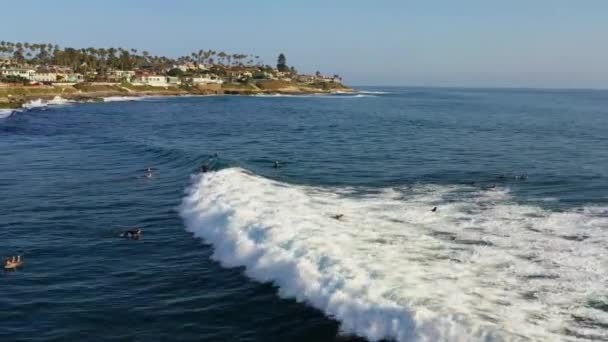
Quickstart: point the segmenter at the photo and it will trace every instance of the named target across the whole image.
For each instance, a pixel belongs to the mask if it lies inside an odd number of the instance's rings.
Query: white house
[[[147,85],[157,87],[165,87],[169,86],[169,84],[166,76],[156,75],[143,75],[145,76],[136,77],[138,78],[134,79],[132,83],[135,85]]]
[[[190,78],[191,81],[193,85],[206,84],[222,84],[223,82],[224,81],[215,75],[211,75],[207,74]]]
[[[129,70],[113,70],[109,72],[109,78],[116,80],[126,80],[128,81],[132,79],[135,75],[135,71]]]
[[[30,69],[28,68],[24,69],[20,68],[2,68],[4,69],[0,69],[0,74],[3,76],[16,76],[24,78],[29,80],[33,80],[33,77],[36,72],[34,69]]]
[[[57,81],[57,78],[58,74],[54,72],[48,71],[36,71],[32,76],[30,80],[32,81],[39,82],[53,82]]]
[[[179,77],[168,76],[167,75],[166,80],[169,85],[180,85],[181,83],[181,81]]]
[[[84,77],[82,74],[78,73],[71,73],[63,75],[63,81],[70,82],[79,83],[84,81]]]

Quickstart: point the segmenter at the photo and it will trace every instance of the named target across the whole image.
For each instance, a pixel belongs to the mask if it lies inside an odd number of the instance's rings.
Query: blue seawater
[[[386,340],[409,341],[608,341],[608,91],[584,90],[373,88],[357,95],[146,98],[134,101],[39,106],[0,117],[0,252],[2,256],[23,255],[24,267],[0,276],[0,341],[317,341]],[[144,230],[140,240],[120,238],[121,231],[138,226]],[[147,167],[154,168],[151,179],[144,176]],[[201,165],[209,165],[210,171],[202,175]]]

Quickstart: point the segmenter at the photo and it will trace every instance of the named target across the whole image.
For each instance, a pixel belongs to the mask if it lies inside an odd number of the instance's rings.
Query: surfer
[[[337,220],[341,220],[342,216],[343,217],[345,216],[342,214],[335,214],[337,215],[333,215],[332,218]]]
[[[19,266],[21,266],[23,262],[22,261],[20,255],[16,256],[12,256],[12,258],[6,258],[5,261],[4,268],[7,269],[15,269]]]
[[[518,175],[514,178],[517,180],[525,180],[527,179],[527,175],[525,174],[520,174],[522,175]]]
[[[482,187],[482,190],[490,190],[495,188],[496,186],[494,183],[493,185]]]
[[[279,168],[279,162],[278,161],[274,161],[273,167],[276,169],[277,168]]]
[[[141,229],[137,228],[134,229],[125,231],[121,236],[130,238],[135,239],[139,239],[141,235],[142,231]]]
[[[205,173],[209,171],[209,166],[207,164],[203,164],[201,168],[202,172]]]
[[[436,212],[438,208],[436,206],[431,209],[432,212]]]

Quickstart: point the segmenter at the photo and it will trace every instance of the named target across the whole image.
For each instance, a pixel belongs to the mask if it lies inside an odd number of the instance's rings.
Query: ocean
[[[0,273],[0,341],[608,341],[608,91],[368,87],[361,93],[318,96],[225,96],[146,98],[112,98],[103,103],[36,102],[21,111],[0,117],[0,257],[21,254],[26,263],[19,270]],[[144,231],[139,241],[120,237],[122,232],[137,226]],[[152,177],[144,177],[147,167],[153,168]]]

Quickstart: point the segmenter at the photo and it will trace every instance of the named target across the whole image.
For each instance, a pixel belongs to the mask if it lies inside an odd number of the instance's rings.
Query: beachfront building
[[[292,73],[288,71],[278,71],[274,74],[276,74],[276,78],[279,80],[286,81],[292,81]]]
[[[4,77],[11,76],[23,78],[31,82],[48,83],[60,81],[64,82],[77,83],[84,81],[84,76],[79,73],[73,73],[70,69],[65,69],[60,71],[56,69],[45,69],[41,68],[37,70],[32,68],[0,68],[0,76]]]
[[[296,80],[297,82],[306,83],[312,83],[316,81],[317,79],[318,78],[314,75],[298,75],[296,76]]]
[[[245,81],[252,78],[253,77],[253,73],[247,70],[227,70],[225,80],[230,83],[231,82]]]
[[[192,84],[193,85],[216,84],[222,84],[223,82],[224,81],[215,75],[211,74],[205,74],[207,75],[203,75],[192,77],[190,77],[189,80]]]
[[[156,87],[166,87],[170,85],[169,81],[167,76],[161,75],[142,75],[133,79],[132,84],[137,85],[146,85]]]
[[[167,75],[166,80],[169,85],[176,86],[181,84],[181,81],[179,77],[168,76]]]
[[[51,70],[42,69],[38,69],[33,75],[31,75],[30,81],[37,82],[56,82],[59,74]]]
[[[129,82],[135,75],[135,71],[131,70],[112,70],[107,73],[107,76],[108,80],[117,81],[125,81]]]
[[[84,75],[83,75],[79,73],[71,73],[67,74],[60,75],[63,76],[61,80],[64,82],[73,83],[77,83],[84,82]]]
[[[330,77],[328,76],[324,76],[318,79],[321,81],[324,82],[341,83],[342,80],[340,76],[339,78],[339,75],[334,75]]]
[[[20,77],[29,80],[33,80],[33,77],[36,72],[37,71],[31,68],[1,68],[0,71],[0,75],[3,77],[11,76]]]

